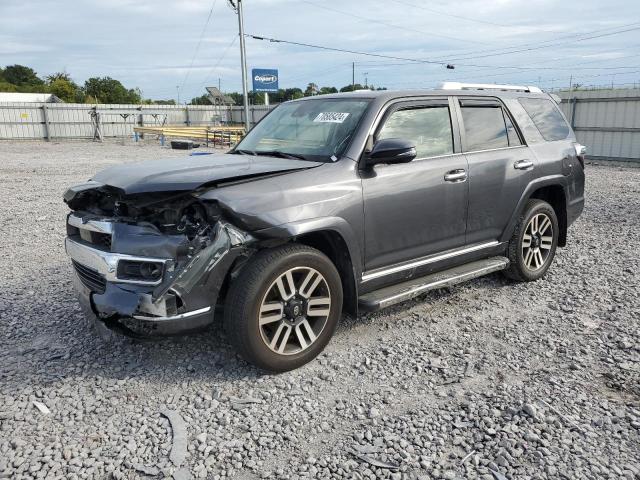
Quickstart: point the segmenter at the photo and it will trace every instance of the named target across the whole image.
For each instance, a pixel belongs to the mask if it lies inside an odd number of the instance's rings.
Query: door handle
[[[457,183],[466,181],[467,177],[467,172],[463,169],[457,169],[447,172],[444,176],[444,180],[448,182]]]
[[[515,162],[514,164],[514,168],[520,170],[525,170],[530,169],[534,167],[534,163],[530,160],[524,159],[525,160],[520,160]]]

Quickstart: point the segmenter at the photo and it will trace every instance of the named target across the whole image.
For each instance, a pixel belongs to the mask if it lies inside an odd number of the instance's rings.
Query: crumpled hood
[[[91,180],[98,183],[118,188],[128,195],[151,192],[176,191],[191,191],[208,184],[277,173],[312,168],[322,165],[322,163],[301,160],[270,157],[233,154],[216,154],[189,156],[173,159],[153,160],[110,167],[96,174]]]

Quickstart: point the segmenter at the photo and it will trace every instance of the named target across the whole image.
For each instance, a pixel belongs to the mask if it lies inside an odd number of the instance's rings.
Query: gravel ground
[[[70,283],[71,269],[63,250],[65,206],[60,199],[64,188],[111,164],[173,154],[155,145],[0,142],[1,223],[0,266],[4,285],[0,297],[0,478],[240,478],[532,479],[640,479],[640,168],[589,166],[587,178],[588,202],[583,217],[571,228],[568,248],[561,249],[546,279],[530,284],[512,284],[497,274],[447,290],[436,291],[413,302],[355,320],[345,318],[326,351],[317,360],[295,372],[266,376],[237,358],[217,327],[198,335],[143,343],[122,339],[106,345],[85,326]],[[50,412],[42,413],[33,402],[41,402]]]

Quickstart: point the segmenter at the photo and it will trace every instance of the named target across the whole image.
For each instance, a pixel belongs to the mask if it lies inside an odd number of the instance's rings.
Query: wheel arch
[[[520,199],[508,225],[502,236],[501,241],[506,243],[512,235],[519,217],[530,199],[537,199],[544,200],[552,206],[558,219],[559,229],[558,242],[558,246],[562,247],[566,246],[567,238],[567,195],[566,191],[567,183],[567,179],[561,175],[555,175],[553,176],[545,177],[535,180],[528,185]]]
[[[347,222],[342,218],[324,217],[307,221],[296,222],[255,232],[256,236],[266,242],[267,246],[271,242],[285,243],[292,242],[303,244],[321,251],[332,261],[338,270],[343,284],[343,310],[354,316],[358,315],[358,280],[362,272],[360,251],[355,234]]]
[[[530,195],[529,199],[537,199],[545,201],[551,205],[555,212],[558,220],[559,231],[558,234],[558,246],[562,247],[566,246],[567,240],[567,206],[566,195],[564,189],[561,185],[554,184],[538,188]]]

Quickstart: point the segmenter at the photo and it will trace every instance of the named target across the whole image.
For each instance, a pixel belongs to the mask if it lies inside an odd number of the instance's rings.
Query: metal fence
[[[212,125],[241,125],[244,121],[244,112],[242,107],[228,107],[208,105],[126,105],[100,104],[96,105],[56,103],[0,103],[0,139],[91,139],[95,137],[98,122],[103,138],[134,136],[133,127],[140,126],[180,125],[187,126]],[[272,107],[263,106],[251,106],[250,111],[250,122],[255,125]]]
[[[244,121],[243,107],[164,105],[98,105],[54,103],[0,103],[0,139],[49,139],[94,138],[96,131],[96,122],[100,122],[102,137],[131,137],[135,126],[182,125],[187,126],[210,125],[241,125]],[[558,93],[563,98],[561,108],[571,123],[580,142],[588,147],[588,156],[592,159],[640,162],[640,89],[609,89],[605,90],[583,90]],[[271,107],[263,106],[252,106],[250,110],[250,121],[253,125],[268,112]]]
[[[558,92],[562,99],[561,108],[575,131],[579,142],[588,147],[587,155],[589,159],[609,161],[627,161],[640,162],[640,89],[607,89],[605,90],[583,90],[568,92]]]

